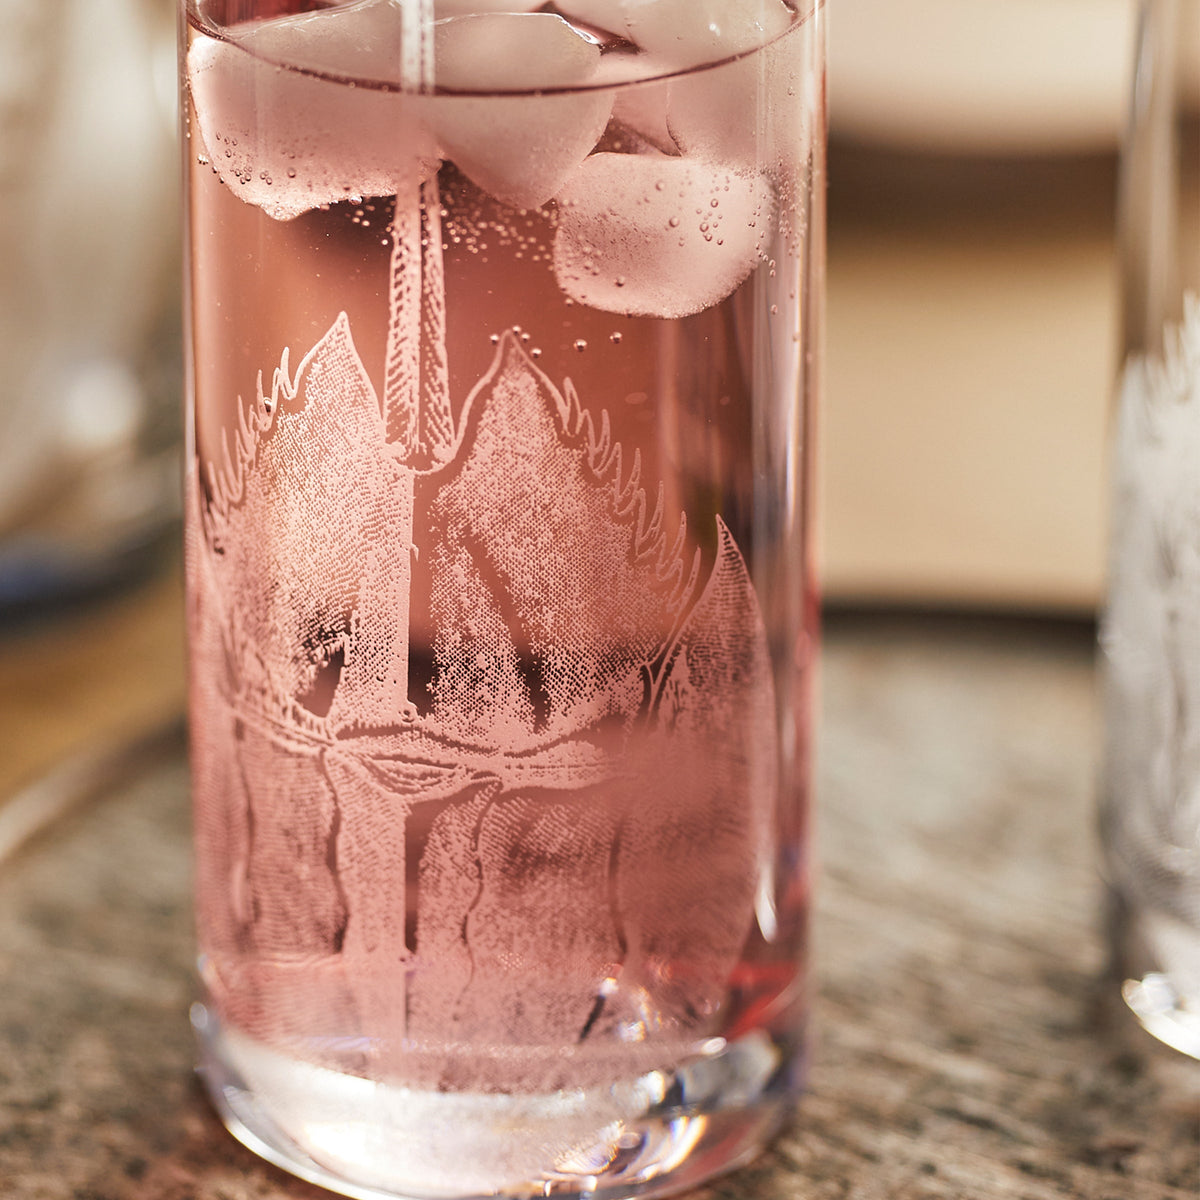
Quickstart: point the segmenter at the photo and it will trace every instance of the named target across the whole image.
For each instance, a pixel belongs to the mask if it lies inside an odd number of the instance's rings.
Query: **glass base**
[[[1185,1054],[1200,1059],[1200,929],[1181,920],[1178,916],[1145,906],[1134,906],[1116,890],[1109,890],[1109,926],[1113,973],[1122,981],[1121,994],[1144,1028],[1160,1041]]]
[[[796,1046],[781,1045],[759,1031],[673,1072],[655,1071],[602,1088],[538,1095],[426,1092],[374,1081],[292,1058],[219,1023],[211,1009],[196,1003],[191,1017],[200,1043],[200,1074],[229,1132],[261,1157],[296,1176],[356,1200],[483,1200],[488,1197],[611,1200],[672,1195],[747,1163],[772,1139],[791,1111],[800,1084]]]
[[[1122,986],[1122,996],[1145,1029],[1159,1040],[1181,1052],[1200,1059],[1200,1010],[1190,1007],[1176,991],[1168,977],[1158,973],[1150,973],[1138,979],[1126,979]]]

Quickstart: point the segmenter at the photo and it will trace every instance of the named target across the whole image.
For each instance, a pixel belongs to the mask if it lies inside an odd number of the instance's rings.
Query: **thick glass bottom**
[[[533,1095],[427,1092],[375,1081],[295,1059],[220,1024],[211,1009],[198,1003],[192,1012],[201,1052],[200,1071],[222,1119],[235,1137],[266,1160],[299,1177],[356,1200],[482,1200],[487,1197],[613,1200],[674,1194],[749,1162],[774,1135],[791,1111],[799,1086],[799,1053],[759,1030],[672,1071],[653,1071],[600,1088]]]
[[[1109,890],[1109,922],[1114,971],[1121,980],[1122,997],[1146,1030],[1159,1040],[1192,1057],[1200,1058],[1200,928],[1175,914],[1145,904],[1133,905],[1117,890]]]

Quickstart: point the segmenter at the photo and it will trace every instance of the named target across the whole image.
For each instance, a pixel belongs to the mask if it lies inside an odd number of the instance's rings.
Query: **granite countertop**
[[[829,621],[823,671],[824,713],[818,776],[821,873],[815,935],[819,992],[811,1085],[790,1128],[759,1162],[693,1195],[695,1200],[1194,1200],[1200,1190],[1200,1068],[1151,1040],[1116,1003],[1105,979],[1092,813],[1097,736],[1091,632],[1083,625],[863,615]],[[0,860],[0,1194],[5,1200],[315,1200],[327,1194],[263,1164],[225,1133],[193,1080],[187,1011],[192,994],[188,827],[181,735],[170,719],[181,697],[177,583],[153,583],[58,625],[9,633],[0,645],[1,784],[8,790],[55,762],[60,799],[79,792],[71,764],[105,768],[107,782]],[[106,751],[136,728],[152,731],[132,758]],[[91,758],[62,758],[85,732],[93,738]]]

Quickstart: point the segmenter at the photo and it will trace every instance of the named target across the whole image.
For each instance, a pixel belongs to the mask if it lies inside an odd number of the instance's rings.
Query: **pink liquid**
[[[598,132],[597,155],[533,208],[510,202],[530,177],[498,178],[485,145],[424,168],[418,133],[379,160],[329,141],[323,160],[287,154],[289,132],[238,124],[236,107],[211,113],[198,61],[221,83],[281,78],[291,122],[320,119],[290,103],[348,89],[263,67],[190,25],[189,182],[195,461],[189,531],[198,914],[212,1075],[235,1074],[271,1128],[231,1115],[257,1148],[314,1178],[393,1192],[470,1195],[595,1175],[614,1187],[649,1181],[705,1121],[737,1147],[760,1140],[794,1093],[803,1014],[809,645],[814,635],[805,507],[814,280],[809,182],[821,170],[816,141],[796,164],[703,165],[648,142],[662,85],[629,86]],[[399,1094],[505,1103],[528,1136],[477,1146],[470,1168],[394,1154],[397,1136],[439,1145],[436,1118],[340,1102],[336,1120],[306,1105],[333,1080],[370,1080]],[[361,180],[396,179],[397,194],[325,200],[293,216],[350,162]],[[612,179],[639,225],[632,250],[594,194]],[[547,1096],[605,1095],[595,1112],[531,1116],[520,1106]],[[548,97],[497,100],[532,129]],[[404,97],[375,90],[383,121],[407,122]],[[329,1139],[337,1122],[358,1128],[359,1153]],[[814,33],[802,22],[782,41],[800,58]],[[582,1146],[604,1161],[596,1171],[574,1163]],[[434,96],[413,125],[443,120]]]

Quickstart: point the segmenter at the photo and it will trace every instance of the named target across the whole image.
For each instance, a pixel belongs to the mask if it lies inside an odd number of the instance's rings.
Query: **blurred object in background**
[[[1102,820],[1107,867],[1114,962],[1127,1001],[1151,1034],[1200,1059],[1200,0],[1147,0],[1143,7],[1131,124],[1123,161],[1121,215],[1125,350],[1114,442],[1109,591],[1101,642],[1105,655],[1105,760]]]
[[[1104,466],[1118,318],[1114,239],[1117,146],[1127,104],[1136,7],[1133,0],[840,0],[831,23],[831,103],[828,400],[823,417],[823,514],[826,593],[833,602],[947,605],[1090,614],[1099,600],[1104,574]]]
[[[1128,0],[838,0],[834,130],[838,135],[925,151],[1026,155],[1113,151],[1125,121],[1135,3]]]
[[[177,180],[175,167],[174,24],[172,5],[162,0],[0,0],[0,338],[0,613],[68,597],[114,581],[140,562],[178,508]]]

